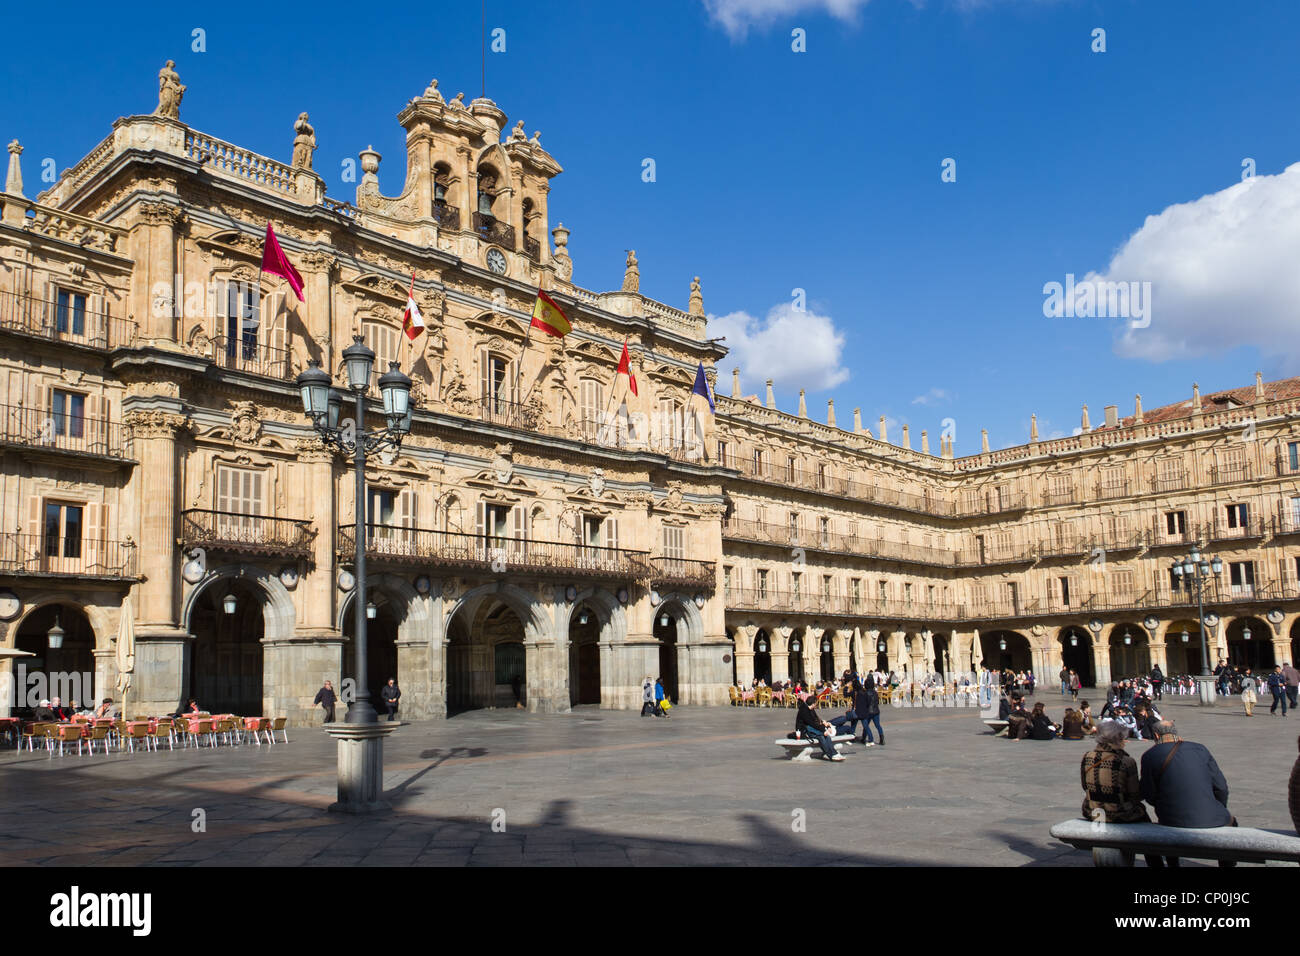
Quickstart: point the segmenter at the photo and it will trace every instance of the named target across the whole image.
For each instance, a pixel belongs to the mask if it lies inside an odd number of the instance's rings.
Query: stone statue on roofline
[[[438,84],[438,79],[432,79],[429,85],[424,92],[423,98],[429,100],[442,104],[445,100],[437,88]]]
[[[165,65],[159,72],[159,103],[153,114],[179,121],[179,113],[182,97],[187,88],[180,83],[178,75],[174,68],[175,64],[173,60],[168,60]]]
[[[311,170],[313,154],[316,147],[316,141],[313,128],[308,121],[308,112],[301,112],[294,126],[296,134],[293,147],[292,167]]]
[[[516,124],[511,133],[509,138],[512,142],[517,141],[521,142],[526,141],[526,135],[524,129],[524,120],[519,120]]]
[[[696,275],[691,284],[688,312],[693,315],[704,315],[703,300],[700,284],[700,278]]]
[[[639,292],[639,269],[637,260],[635,250],[627,250],[627,256],[625,272],[622,287],[622,291],[627,292]]]

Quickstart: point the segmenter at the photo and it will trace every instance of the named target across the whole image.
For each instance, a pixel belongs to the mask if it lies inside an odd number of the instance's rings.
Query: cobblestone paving
[[[679,707],[669,721],[583,707],[567,715],[531,715],[517,711],[486,711],[404,726],[386,742],[385,787],[394,812],[361,819],[325,812],[334,799],[334,744],[320,729],[291,729],[289,745],[57,757],[0,750],[0,864],[7,865],[567,865],[714,864],[1090,866],[1090,857],[1050,839],[1049,825],[1079,813],[1078,764],[1089,743],[1012,741],[990,737],[973,709],[886,708],[887,747],[850,747],[845,762],[791,763],[772,744],[793,727],[793,711]],[[1187,699],[1167,700],[1165,714],[1177,720],[1181,735],[1208,744],[1229,780],[1232,808],[1243,824],[1293,833],[1286,805],[1286,782],[1296,756],[1300,719],[1269,716],[1265,706],[1247,720],[1235,699],[1206,712]],[[1061,698],[1044,694],[1050,716],[1061,717]],[[206,833],[191,827],[197,809],[206,813]],[[1138,757],[1149,744],[1130,742]],[[807,825],[796,832],[798,809]]]

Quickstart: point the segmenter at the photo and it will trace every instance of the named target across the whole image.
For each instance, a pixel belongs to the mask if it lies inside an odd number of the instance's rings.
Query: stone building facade
[[[830,673],[859,662],[917,673],[1002,664],[1052,672],[1065,660],[1094,682],[1158,662],[1173,672],[1195,666],[1196,605],[1169,588],[1169,562],[1195,541],[1222,554],[1230,569],[1207,595],[1213,655],[1289,661],[1297,616],[1298,383],[1261,384],[1085,429],[1078,436],[962,458],[864,429],[855,410],[852,429],[776,411],[772,399],[716,396],[716,416],[698,411],[690,398],[697,365],[712,379],[727,350],[709,337],[698,276],[684,312],[642,296],[634,252],[620,290],[598,294],[574,284],[568,229],[551,223],[547,193],[560,164],[489,100],[445,99],[434,82],[397,115],[407,134],[406,181],[397,197],[380,192],[378,152],[364,150],[354,202],[331,199],[312,164],[316,130],[300,114],[287,164],[192,129],[180,120],[183,89],[169,64],[154,113],[120,118],[104,141],[33,200],[24,195],[19,144],[11,144],[0,226],[0,483],[0,644],[34,652],[27,670],[93,674],[99,696],[125,688],[131,713],[168,711],[192,695],[207,707],[319,720],[310,703],[322,681],[351,675],[355,492],[348,464],[321,445],[304,418],[293,377],[315,360],[342,381],[342,350],[358,336],[377,353],[376,378],[394,361],[413,378],[414,426],[404,443],[370,460],[365,507],[371,680],[399,679],[405,717],[516,703],[550,713],[581,703],[637,708],[643,677],[659,675],[682,703],[721,704],[732,681]],[[267,223],[304,279],[304,300],[259,267]],[[575,329],[562,339],[528,330],[539,287],[565,306]],[[428,329],[411,343],[400,332],[401,315],[411,287]],[[638,390],[615,372],[625,342]],[[119,662],[118,641],[132,624],[134,660]]]

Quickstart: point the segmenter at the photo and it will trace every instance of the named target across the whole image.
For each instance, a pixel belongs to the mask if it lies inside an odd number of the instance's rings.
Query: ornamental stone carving
[[[293,145],[292,167],[308,170],[312,169],[312,160],[314,151],[316,147],[316,139],[314,135],[314,128],[309,124],[307,112],[301,112],[295,123],[294,128],[296,134]]]
[[[508,484],[513,474],[513,447],[511,443],[501,443],[494,446],[494,455],[490,467],[497,482],[501,484]]]
[[[624,277],[621,291],[634,293],[639,291],[639,270],[635,250],[628,250]]]
[[[174,438],[178,432],[189,429],[190,423],[185,415],[153,409],[128,412],[124,417],[124,422],[131,430],[134,437],[145,438]]]
[[[238,441],[251,444],[256,443],[261,435],[262,425],[256,404],[250,401],[235,402],[232,411],[232,437]]]
[[[593,496],[600,497],[604,490],[606,484],[603,469],[599,468],[594,468],[589,480],[589,488]]]

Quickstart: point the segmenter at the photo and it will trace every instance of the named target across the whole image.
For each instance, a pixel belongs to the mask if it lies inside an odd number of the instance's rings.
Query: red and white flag
[[[630,357],[627,345],[625,341],[616,375],[627,375],[629,389],[634,396],[638,396],[638,390],[635,376],[630,371]]]
[[[413,296],[414,282],[414,275],[413,273],[407,304],[403,316],[402,328],[409,340],[413,340],[424,331],[425,326],[420,312]]]

